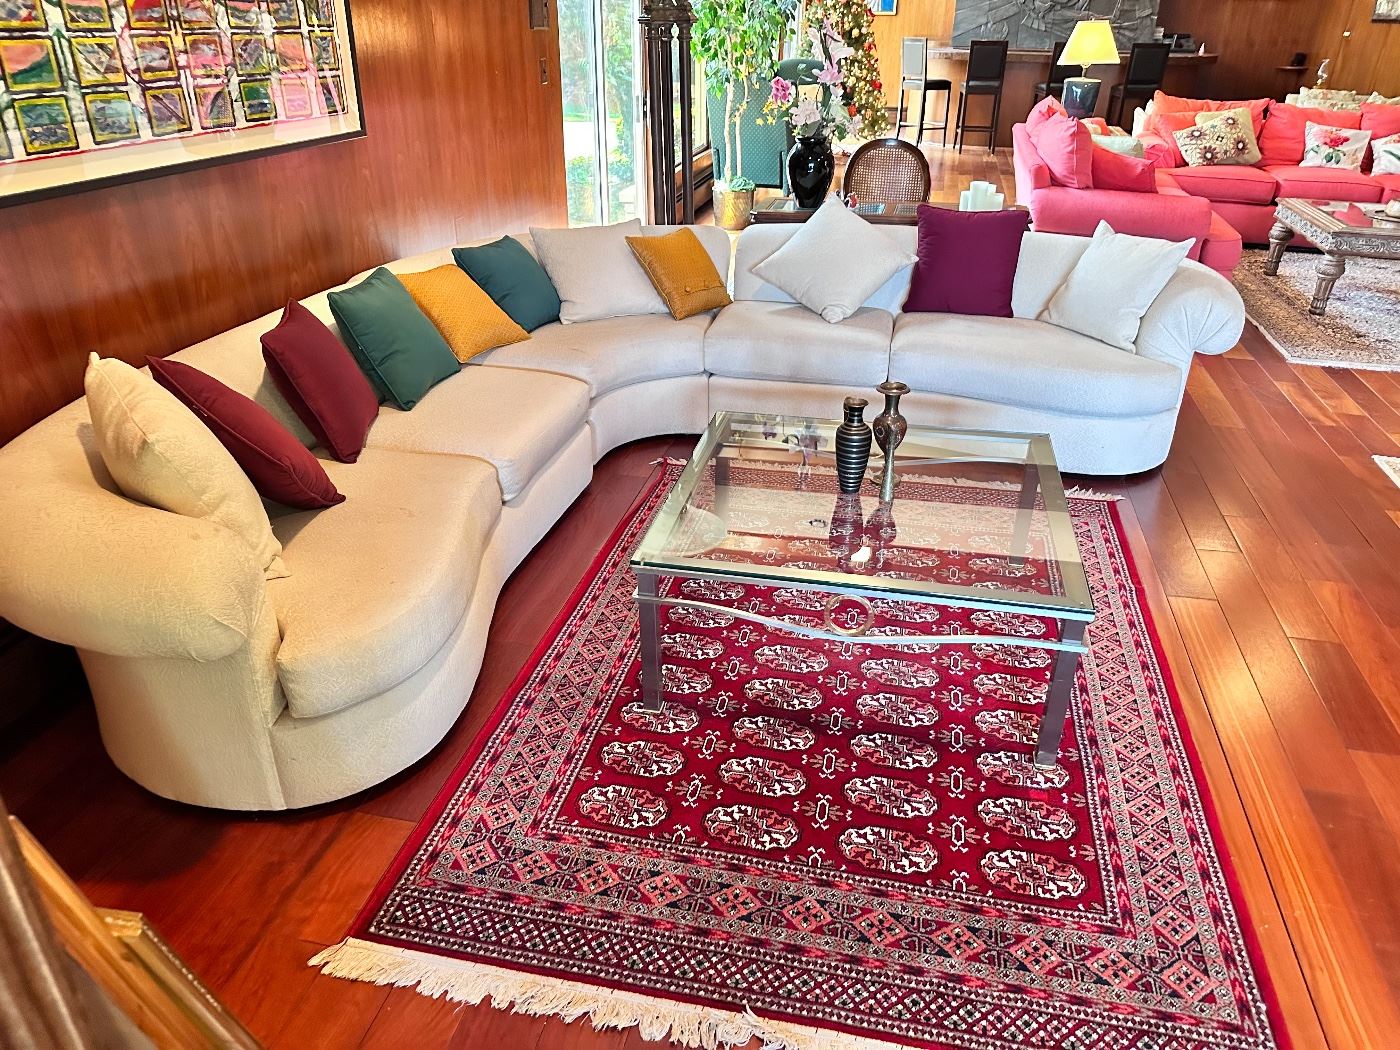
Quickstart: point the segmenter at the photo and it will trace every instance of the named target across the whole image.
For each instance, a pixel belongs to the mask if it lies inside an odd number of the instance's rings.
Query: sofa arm
[[[1209,231],[1212,212],[1209,201],[1204,198],[1117,190],[1085,190],[1054,186],[1034,191],[1030,204],[1035,227],[1038,231],[1091,236],[1100,220],[1107,221],[1116,232],[1171,240],[1204,239]]]
[[[1185,260],[1142,318],[1135,350],[1141,356],[1177,365],[1185,375],[1195,353],[1218,355],[1237,345],[1243,331],[1245,311],[1241,297],[1230,281],[1208,267]]]
[[[0,556],[0,614],[25,630],[62,643],[117,656],[182,658],[210,662],[234,653],[249,637],[266,598],[265,582],[251,549],[234,533],[207,520],[182,516],[136,503],[102,486],[111,483],[99,461],[86,457],[72,428],[51,427],[45,422],[0,452]]]

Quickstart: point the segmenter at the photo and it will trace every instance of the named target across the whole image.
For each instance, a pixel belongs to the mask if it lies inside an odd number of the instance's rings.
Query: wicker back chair
[[[886,138],[866,142],[855,151],[847,165],[843,180],[843,192],[848,195],[852,193],[862,202],[927,202],[931,186],[931,177],[928,163],[922,152],[915,146],[898,138]]]

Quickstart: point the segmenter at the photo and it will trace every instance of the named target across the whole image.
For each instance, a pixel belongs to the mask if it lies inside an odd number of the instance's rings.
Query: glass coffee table
[[[879,498],[882,457],[876,448],[860,494],[840,495],[835,479],[835,420],[722,412],[713,417],[681,477],[632,556],[641,629],[642,705],[655,712],[664,703],[659,609],[663,606],[717,612],[801,637],[925,651],[929,645],[995,645],[1050,650],[1053,664],[1036,745],[1036,763],[1049,766],[1056,761],[1085,635],[1095,613],[1059,473],[1047,436],[911,426],[893,458],[897,484],[888,504]],[[889,634],[872,632],[872,603],[904,602],[1007,614],[980,618],[993,628],[986,633]],[[818,623],[774,619],[735,603],[723,604],[735,583],[815,591],[821,595]],[[1016,623],[1019,616],[1053,620],[1059,630],[1036,636],[995,626]],[[663,579],[714,581],[718,586],[684,588],[662,587]]]

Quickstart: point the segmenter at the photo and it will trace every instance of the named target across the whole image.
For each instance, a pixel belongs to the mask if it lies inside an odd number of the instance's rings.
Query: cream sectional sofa
[[[346,502],[321,512],[269,507],[291,576],[266,582],[246,547],[220,527],[137,504],[120,496],[93,445],[85,402],[67,405],[0,450],[0,614],[24,629],[77,647],[90,683],[106,748],[121,770],[159,796],[224,809],[277,810],[333,801],[381,781],[428,753],[460,715],[475,682],[498,592],[512,571],[589,483],[595,461],[620,444],[653,434],[698,432],[719,408],[834,417],[846,393],[867,392],[889,374],[913,387],[903,406],[911,421],[1049,433],[1064,470],[1108,475],[1149,469],[1165,459],[1192,354],[1223,352],[1237,342],[1244,321],[1241,300],[1227,281],[1197,263],[1185,262],[1145,317],[1135,354],[1033,320],[1084,249],[1088,239],[1031,233],[1024,238],[1011,319],[899,313],[910,272],[900,272],[847,321],[831,326],[748,272],[798,227],[753,226],[739,237],[733,268],[734,306],[686,321],[651,315],[543,327],[531,340],[492,351],[433,389],[410,413],[384,406],[357,464],[321,459]],[[265,371],[258,337],[279,320],[274,312],[174,355],[261,402],[309,446],[314,440],[282,400]],[[723,273],[730,265],[730,240],[722,230],[695,228]],[[388,264],[396,272],[420,271],[452,260],[448,249]],[[333,327],[324,292],[304,304]],[[913,247],[914,229],[890,228]]]

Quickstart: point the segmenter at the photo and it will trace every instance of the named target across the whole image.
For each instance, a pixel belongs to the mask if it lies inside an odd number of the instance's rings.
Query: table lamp
[[[1082,119],[1094,114],[1102,81],[1087,77],[1088,68],[1093,65],[1117,65],[1121,62],[1118,47],[1113,35],[1111,22],[1103,19],[1087,19],[1077,22],[1059,59],[1060,65],[1079,65],[1084,76],[1065,78],[1062,95],[1062,102],[1069,116]]]

